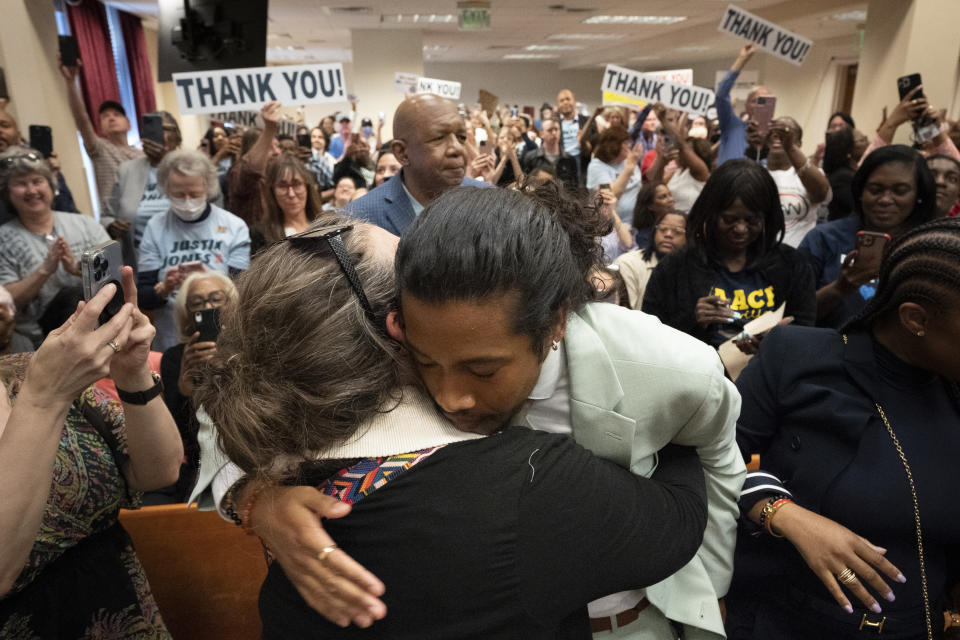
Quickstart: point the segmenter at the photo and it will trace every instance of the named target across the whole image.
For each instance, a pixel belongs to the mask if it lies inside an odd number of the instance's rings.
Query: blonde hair
[[[398,402],[401,380],[407,376],[399,345],[386,336],[383,320],[392,309],[395,292],[393,261],[367,252],[367,233],[370,226],[333,213],[310,226],[312,231],[324,233],[352,223],[353,229],[341,235],[377,321],[370,321],[332,252],[320,238],[314,246],[304,239],[279,242],[263,251],[238,280],[239,303],[227,312],[215,355],[193,400],[203,407],[218,428],[220,446],[227,456],[248,474],[275,479],[283,473],[274,465],[278,461],[302,460],[352,436],[361,423]]]
[[[192,273],[182,284],[174,300],[174,316],[180,342],[188,342],[196,329],[190,312],[187,308],[187,300],[191,286],[197,281],[207,279],[214,279],[220,281],[228,299],[223,307],[232,307],[236,305],[238,297],[238,292],[236,286],[228,276],[218,271],[208,270],[203,272]]]

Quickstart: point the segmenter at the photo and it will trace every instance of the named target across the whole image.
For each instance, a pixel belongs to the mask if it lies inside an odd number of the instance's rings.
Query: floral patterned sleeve
[[[85,412],[91,411],[101,418],[113,440],[108,443],[114,455],[116,466],[123,480],[123,469],[129,461],[123,406],[98,387],[91,385],[81,395],[76,404]],[[129,509],[135,509],[140,508],[142,500],[142,492],[131,490],[124,480],[126,488],[125,496],[120,503],[120,508]]]

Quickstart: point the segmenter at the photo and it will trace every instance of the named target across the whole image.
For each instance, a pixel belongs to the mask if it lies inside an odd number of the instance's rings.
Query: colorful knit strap
[[[414,466],[445,446],[445,444],[417,451],[384,457],[365,459],[348,468],[338,471],[336,475],[321,483],[317,488],[322,493],[336,498],[348,504],[355,504],[389,482],[395,479]]]

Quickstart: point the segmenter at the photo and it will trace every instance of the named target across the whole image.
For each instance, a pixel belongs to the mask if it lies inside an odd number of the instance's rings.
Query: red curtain
[[[141,19],[137,16],[124,11],[118,11],[124,42],[138,122],[144,114],[156,111],[154,86]]]
[[[99,121],[98,112],[100,104],[106,100],[121,101],[105,9],[101,3],[96,0],[84,0],[79,6],[67,5],[68,13],[72,32],[77,38],[80,57],[83,63],[81,78],[81,86],[87,110],[94,125],[99,132]]]

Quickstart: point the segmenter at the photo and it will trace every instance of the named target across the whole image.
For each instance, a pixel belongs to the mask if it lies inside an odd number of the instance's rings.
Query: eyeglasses
[[[19,154],[10,156],[4,159],[4,167],[8,168],[17,162],[27,160],[35,162],[43,161],[43,159],[40,155],[30,152],[32,153]]]
[[[328,248],[333,254],[365,313],[368,319],[375,325],[380,325],[364,291],[353,262],[343,241],[341,235],[353,229],[353,225],[348,225],[321,234],[316,231],[309,231],[299,234],[288,236],[285,240],[293,246],[319,254]]]
[[[296,181],[292,182],[279,182],[274,185],[274,190],[280,193],[285,193],[292,188],[295,193],[303,191],[306,187],[305,183],[301,181]]]
[[[686,230],[684,227],[680,227],[661,224],[657,224],[659,225],[655,225],[655,229],[661,232],[671,232],[676,235],[681,236],[686,236]]]
[[[201,295],[193,295],[188,297],[186,303],[187,309],[192,312],[200,310],[208,306],[215,307],[221,306],[226,302],[227,298],[226,292],[221,290],[217,290],[212,292],[205,297]]]

